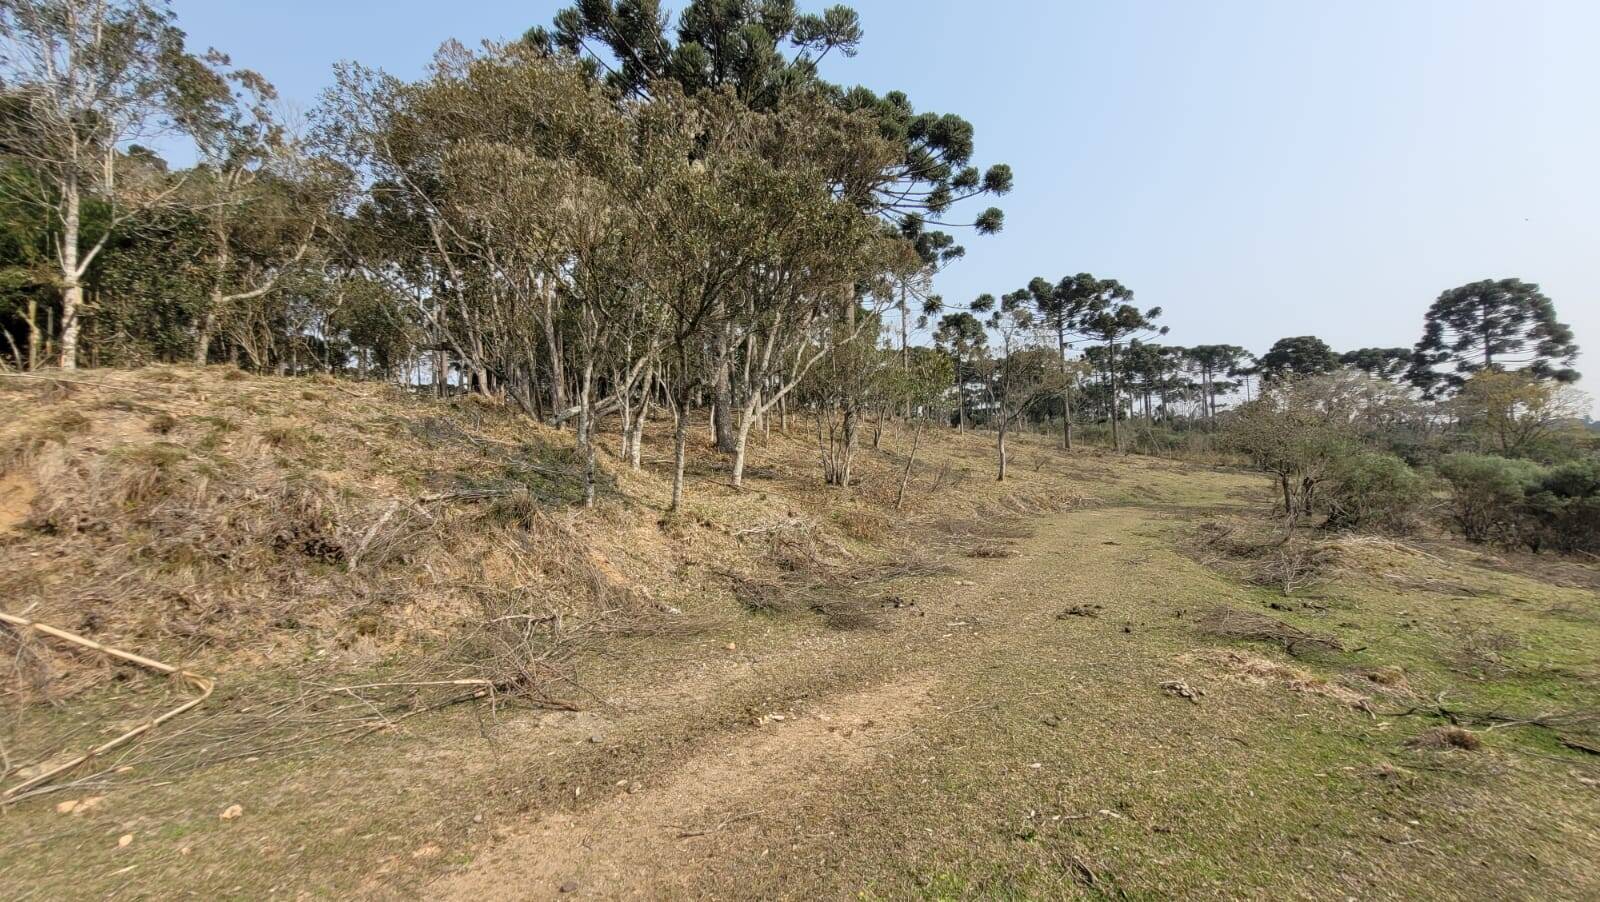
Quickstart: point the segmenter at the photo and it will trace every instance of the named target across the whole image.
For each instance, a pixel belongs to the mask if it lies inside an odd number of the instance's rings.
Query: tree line
[[[1339,355],[1315,337],[1284,338],[1257,359],[1237,345],[1166,346],[1160,307],[1140,308],[1122,282],[1082,273],[951,306],[933,291],[936,276],[966,253],[956,235],[1000,232],[1002,211],[960,212],[1013,189],[1010,167],[975,163],[974,128],[957,114],[918,111],[906,94],[836,86],[819,74],[824,58],[857,55],[864,39],[857,14],[842,5],[803,14],[788,0],[692,0],[674,18],[652,0],[584,0],[513,42],[442,46],[423,77],[409,81],[352,61],[336,67],[332,85],[306,117],[285,116],[270,82],[215,50],[195,54],[170,9],[160,0],[0,0],[0,355],[18,368],[229,362],[262,373],[326,372],[395,381],[422,391],[494,394],[540,420],[574,429],[584,464],[585,498],[593,503],[599,423],[616,422],[618,457],[638,467],[646,421],[663,416],[674,422],[674,506],[680,503],[690,415],[708,410],[714,441],[740,485],[753,429],[802,417],[816,433],[826,482],[847,486],[860,436],[894,416],[994,431],[999,479],[1007,476],[1007,437],[1020,429],[1057,429],[1068,450],[1081,423],[1106,428],[1112,448],[1124,449],[1130,421],[1214,425],[1233,402],[1290,380],[1353,368],[1435,400],[1457,393],[1478,370],[1521,370],[1543,381],[1573,381],[1576,344],[1538,287],[1515,279],[1469,284],[1440,296],[1414,349],[1370,348]],[[194,162],[175,167],[151,147],[185,145]],[[926,329],[932,348],[912,343]]]

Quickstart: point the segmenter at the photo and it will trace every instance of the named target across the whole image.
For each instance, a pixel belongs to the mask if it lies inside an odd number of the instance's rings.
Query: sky
[[[1232,343],[1259,353],[1280,337],[1313,334],[1339,349],[1415,344],[1429,303],[1447,288],[1486,278],[1517,277],[1540,284],[1588,352],[1577,365],[1600,379],[1600,254],[1600,4],[1590,0],[1205,0],[1109,0],[1078,2],[855,0],[866,37],[856,58],[829,57],[823,75],[834,82],[905,91],[919,110],[958,113],[975,125],[978,164],[1009,163],[1017,178],[1014,192],[994,202],[1006,211],[1005,231],[993,236],[961,235],[969,254],[940,276],[937,290],[953,303],[1079,272],[1117,279],[1135,291],[1139,306],[1162,306],[1173,344]],[[310,108],[338,60],[353,59],[403,76],[419,76],[441,41],[515,38],[566,4],[525,0],[173,0],[193,50],[214,46],[273,81],[289,104]],[[818,11],[825,3],[800,0],[801,11]],[[987,201],[959,211],[968,222]]]

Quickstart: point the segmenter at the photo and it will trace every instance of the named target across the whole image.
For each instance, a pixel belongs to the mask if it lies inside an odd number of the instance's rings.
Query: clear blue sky
[[[1600,264],[1600,6],[1595,0],[1247,0],[1110,0],[1075,2],[857,0],[866,36],[858,58],[828,60],[830,80],[906,91],[919,108],[960,113],[976,126],[979,162],[1009,162],[1017,173],[1003,234],[966,241],[970,254],[942,277],[939,290],[954,302],[1084,270],[1125,282],[1143,305],[1162,305],[1173,343],[1237,342],[1259,352],[1280,337],[1315,333],[1339,349],[1414,344],[1427,306],[1443,289],[1483,278],[1514,276],[1541,283],[1588,352],[1578,365],[1600,383]],[[289,100],[311,106],[336,60],[356,59],[401,75],[417,75],[443,39],[514,38],[564,4],[523,0],[174,0],[195,49],[213,45],[268,76]]]

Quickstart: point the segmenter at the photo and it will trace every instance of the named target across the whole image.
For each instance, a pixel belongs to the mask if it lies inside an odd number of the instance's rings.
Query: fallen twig
[[[74,758],[44,770],[40,773],[0,792],[0,800],[9,801],[23,793],[129,742],[162,724],[200,705],[212,694],[216,683],[211,679],[150,658],[100,643],[86,637],[23,617],[0,612],[0,621],[16,627],[25,628],[164,674],[176,677],[199,691],[198,695],[182,704],[165,712]]]
[[[711,827],[703,829],[683,831],[678,834],[678,838],[682,839],[703,836],[718,832],[732,824],[755,817],[763,813],[765,809],[759,809],[731,817]]]

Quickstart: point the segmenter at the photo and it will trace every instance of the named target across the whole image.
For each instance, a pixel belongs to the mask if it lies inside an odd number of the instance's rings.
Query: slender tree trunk
[[[77,348],[83,292],[79,262],[80,258],[80,192],[76,175],[70,171],[62,186],[66,211],[60,243],[60,263],[63,276],[62,287],[62,315],[59,366],[67,370],[76,369]]]
[[[27,342],[28,349],[27,358],[27,367],[29,371],[36,371],[39,367],[41,362],[40,343],[41,336],[39,327],[37,323],[38,309],[37,298],[30,296],[27,305],[26,319],[29,331]]]
[[[550,385],[550,397],[552,410],[558,413],[569,409],[566,396],[566,381],[562,348],[554,317],[554,303],[549,286],[544,286],[545,306],[544,328],[551,372]]]
[[[742,487],[743,473],[746,459],[749,435],[755,420],[752,410],[748,407],[742,411],[742,415],[735,435],[731,481],[735,487]]]
[[[913,440],[906,464],[903,470],[897,493],[895,504],[896,511],[901,509],[918,451],[924,421],[919,417],[913,436]]]
[[[675,413],[674,448],[674,464],[671,497],[669,511],[675,512],[681,509],[684,492],[684,479],[689,415],[688,398],[687,394],[679,399]]]
[[[1063,408],[1063,446],[1065,450],[1071,451],[1073,446],[1072,388],[1067,356],[1067,345],[1064,330],[1058,329],[1058,350],[1060,359],[1063,384],[1062,398]]]
[[[997,481],[1004,482],[1007,475],[1008,456],[1006,444],[1007,430],[1003,410],[997,428],[997,440],[998,470]]]
[[[736,429],[732,412],[733,404],[731,378],[730,372],[732,364],[731,354],[724,348],[715,375],[713,394],[714,437],[717,450],[727,453],[735,453]]]
[[[645,374],[639,407],[633,418],[630,430],[625,443],[625,455],[631,469],[636,471],[641,468],[642,446],[642,434],[649,415],[654,377],[654,370]]]
[[[958,434],[964,434],[966,428],[965,405],[966,398],[965,381],[961,374],[961,369],[958,363],[957,369],[958,409]]]
[[[193,366],[202,367],[208,362],[209,352],[216,324],[216,311],[220,308],[221,298],[221,293],[219,289],[214,289],[211,293],[211,306],[204,314],[197,332],[192,360]]]
[[[579,392],[578,445],[584,460],[584,473],[583,506],[590,509],[595,505],[596,461],[596,449],[594,439],[594,408],[593,404],[594,388],[593,363],[584,365],[583,380]]]
[[[1118,425],[1120,404],[1119,399],[1119,384],[1116,361],[1116,346],[1114,342],[1107,342],[1111,389],[1110,396],[1110,409],[1111,427],[1114,450],[1119,453],[1123,450]]]
[[[857,411],[853,405],[845,411],[843,423],[842,458],[840,486],[849,488],[853,467],[853,453],[857,445],[857,434],[859,430],[859,417]]]

